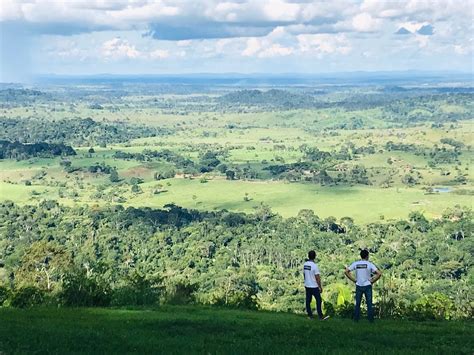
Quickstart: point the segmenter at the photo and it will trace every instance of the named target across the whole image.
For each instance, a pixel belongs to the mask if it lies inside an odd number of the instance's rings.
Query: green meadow
[[[0,159],[0,199],[26,204],[54,197],[66,205],[121,203],[130,206],[160,207],[170,203],[201,210],[221,210],[252,212],[255,206],[265,203],[284,217],[296,216],[301,209],[310,209],[322,217],[351,217],[359,223],[405,218],[412,211],[420,211],[430,218],[437,218],[447,209],[458,205],[472,207],[472,184],[474,125],[469,116],[472,106],[464,96],[433,96],[429,99],[405,97],[386,106],[372,106],[364,95],[375,95],[380,87],[334,87],[323,96],[323,103],[341,102],[341,105],[309,109],[274,109],[272,101],[258,105],[230,102],[228,107],[221,99],[227,91],[202,92],[145,94],[140,88],[129,87],[131,91],[118,100],[114,97],[102,104],[101,109],[93,109],[97,96],[92,96],[85,100],[62,99],[32,104],[5,106],[3,115],[20,119],[71,120],[87,117],[111,126],[116,123],[166,129],[168,133],[97,144],[100,136],[92,135],[73,146],[78,155],[61,158]],[[117,152],[139,154],[145,151],[170,151],[177,156],[170,160],[155,158],[145,160],[113,157]],[[102,164],[116,170],[121,181],[110,184],[109,174],[89,172],[89,168],[96,164]],[[202,169],[200,159],[207,151],[215,154],[223,168]],[[366,180],[336,179],[358,167],[363,167]],[[332,155],[328,161],[311,161],[306,154],[312,148]],[[333,182],[326,184],[311,179],[322,170],[327,170]],[[157,174],[173,170],[176,177],[156,180]],[[177,163],[180,158],[193,161],[194,168],[188,169]],[[97,91],[98,98],[106,94],[92,85],[75,89]],[[226,180],[226,169],[241,173],[234,179]],[[74,170],[69,172],[60,165],[63,160],[69,161]],[[271,168],[276,166],[287,168],[285,173],[272,173]],[[431,193],[432,189],[445,188],[447,192]],[[292,166],[307,162],[311,166],[300,168]],[[134,178],[140,179],[138,188],[131,183]],[[389,144],[399,146],[393,150],[388,149]],[[460,144],[459,148],[453,148],[449,143]]]
[[[158,208],[170,203],[201,210],[226,210],[250,212],[261,203],[269,205],[274,211],[285,217],[295,216],[301,209],[310,209],[322,217],[333,216],[337,218],[349,216],[359,223],[367,223],[380,220],[405,218],[412,211],[420,211],[430,218],[439,217],[445,209],[459,205],[473,207],[471,178],[473,154],[470,149],[464,150],[456,164],[439,164],[435,167],[428,166],[428,157],[408,151],[389,151],[382,149],[389,140],[399,144],[414,144],[429,147],[446,137],[458,140],[468,147],[473,137],[471,121],[464,121],[451,130],[431,128],[427,125],[402,129],[385,129],[379,128],[312,133],[301,126],[301,122],[308,122],[310,112],[296,111],[292,113],[258,113],[238,115],[232,114],[221,115],[207,126],[178,131],[171,135],[136,139],[127,143],[113,144],[106,147],[94,146],[94,154],[88,154],[89,146],[75,147],[77,155],[67,158],[79,171],[67,174],[60,165],[62,158],[33,158],[26,160],[0,160],[0,198],[24,204],[54,197],[65,204],[96,204],[113,203],[115,199],[93,198],[95,189],[99,188],[109,194],[119,190],[125,205],[154,207]],[[358,165],[366,167],[371,185],[345,184],[325,186],[308,182],[291,182],[273,177],[266,168],[276,164],[293,164],[304,160],[304,153],[298,148],[305,145],[329,152],[338,150],[349,142],[356,146],[374,145],[380,149],[373,154],[359,154],[342,164],[347,168]],[[248,178],[230,181],[216,171],[182,178],[172,162],[157,160],[145,162],[129,159],[114,159],[114,152],[140,153],[146,150],[159,150],[166,149],[196,162],[203,151],[216,149],[227,151],[223,162],[231,167],[252,169],[258,173],[259,179]],[[122,182],[111,186],[107,175],[87,172],[87,168],[98,163],[116,168]],[[247,116],[258,117],[258,127],[244,129],[227,129],[210,125],[215,122],[221,123],[247,119]],[[287,119],[295,120],[302,120],[287,128],[265,126],[268,119],[273,118],[277,123]],[[157,181],[153,178],[155,173],[175,168],[177,174],[176,178]],[[143,179],[139,193],[132,193],[125,184],[133,177]],[[413,174],[418,181],[411,187],[401,182],[406,174]],[[453,176],[461,173],[468,177],[464,185],[453,184]],[[448,187],[448,192],[427,193],[427,188]],[[393,182],[387,186],[381,186],[387,178]]]
[[[171,202],[185,207],[206,210],[226,209],[235,211],[252,212],[255,207],[262,203],[268,204],[275,211],[285,217],[295,216],[300,209],[309,209],[314,210],[316,214],[322,217],[334,216],[338,218],[349,216],[355,219],[359,224],[379,220],[381,216],[390,219],[406,217],[408,213],[415,210],[424,212],[429,218],[438,217],[447,206],[462,205],[472,205],[472,197],[449,193],[427,194],[422,190],[413,188],[394,188],[384,189],[382,197],[380,188],[362,187],[320,187],[313,184],[297,184],[278,182],[247,182],[219,180],[212,180],[202,184],[197,180],[173,179],[168,181],[172,186],[166,186],[167,192],[161,194],[156,197],[145,194],[132,198],[127,202],[131,205],[139,205],[153,207],[158,207]],[[155,183],[144,184],[144,192],[149,186],[157,185]],[[247,193],[250,201],[243,200]]]
[[[97,354],[110,353],[209,354],[362,354],[370,353],[387,354],[472,354],[474,344],[472,335],[474,331],[472,322],[450,322],[436,321],[418,322],[403,320],[379,320],[374,325],[363,320],[356,324],[350,320],[333,318],[323,322],[311,321],[301,315],[236,310],[190,306],[167,306],[154,309],[94,309],[86,308],[68,309],[42,308],[25,310],[11,309],[0,309],[0,351],[5,354],[18,353],[80,353]]]

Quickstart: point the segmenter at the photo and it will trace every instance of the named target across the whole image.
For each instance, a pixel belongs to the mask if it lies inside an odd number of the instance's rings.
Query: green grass
[[[363,155],[343,164],[349,165],[361,164],[366,167],[373,185],[323,187],[306,183],[286,183],[282,181],[271,181],[272,176],[265,166],[282,163],[274,159],[279,157],[289,164],[303,158],[303,152],[298,149],[302,144],[328,151],[337,151],[350,141],[359,147],[373,142],[377,149],[383,149],[387,141],[431,147],[445,137],[453,138],[470,145],[474,138],[472,121],[463,121],[454,128],[431,128],[430,124],[407,128],[343,130],[328,132],[317,130],[323,125],[330,125],[357,117],[378,121],[380,112],[376,110],[346,112],[334,109],[252,113],[239,114],[235,113],[195,113],[184,116],[152,115],[152,109],[137,112],[138,122],[144,117],[148,123],[187,121],[187,128],[168,136],[143,138],[127,143],[109,145],[105,148],[94,146],[95,153],[89,156],[89,147],[75,147],[78,154],[68,158],[74,167],[86,168],[98,162],[116,167],[121,178],[128,182],[133,177],[144,178],[143,194],[133,195],[128,187],[123,188],[126,204],[137,207],[146,206],[158,208],[172,202],[185,207],[206,210],[228,209],[234,211],[252,212],[255,206],[262,202],[269,204],[274,210],[286,217],[294,216],[302,209],[313,209],[318,216],[352,217],[359,223],[377,222],[382,214],[387,219],[406,218],[410,211],[417,210],[424,212],[427,217],[439,217],[446,208],[456,205],[473,206],[472,196],[450,193],[425,196],[423,188],[435,186],[451,186],[455,189],[472,190],[473,152],[465,147],[460,158],[461,165],[447,164],[432,168],[428,168],[429,157],[418,156],[411,153],[394,151]],[[60,165],[61,157],[52,159],[36,158],[20,161],[0,159],[0,200],[12,200],[20,204],[31,203],[47,198],[57,198],[59,191],[58,182],[68,183],[60,202],[68,205],[79,204],[102,204],[106,201],[90,199],[96,185],[109,184],[109,176],[102,174],[91,174],[84,171],[67,175]],[[143,162],[113,158],[114,151],[141,152],[145,149],[157,150],[168,149],[195,160],[206,150],[229,149],[228,157],[220,159],[230,167],[251,168],[259,173],[260,181],[226,181],[221,176],[205,184],[199,184],[199,177],[191,181],[177,178],[166,181],[154,181],[154,173],[171,169],[173,165],[163,161]],[[401,179],[407,174],[419,175],[417,186],[407,189]],[[455,186],[453,179],[458,175],[456,168],[467,177],[467,184]],[[172,185],[163,187],[168,191],[157,195],[152,194],[158,184],[166,185],[168,181]],[[393,188],[383,189],[378,186],[390,176],[393,183]],[[124,108],[120,115],[134,115],[135,109]],[[48,174],[41,180],[33,178],[42,169]],[[242,124],[242,128],[228,129],[227,123]],[[288,150],[275,149],[275,145],[284,145]],[[32,199],[32,190],[42,194]],[[26,180],[31,180],[33,186],[24,186]],[[252,201],[243,201],[246,192]],[[91,110],[96,115],[110,113]],[[115,185],[108,187],[108,192],[117,189]],[[386,161],[389,157],[394,161],[390,166]],[[67,194],[75,190],[78,195]],[[55,115],[63,114],[56,110]],[[261,163],[266,159],[267,165]]]
[[[323,217],[334,216],[340,218],[346,216],[352,216],[358,224],[376,221],[382,214],[386,219],[395,218],[406,218],[410,211],[417,210],[423,211],[429,217],[439,216],[448,207],[452,207],[457,204],[468,206],[472,206],[472,196],[462,196],[450,193],[427,195],[419,188],[396,188],[382,189],[375,187],[364,187],[360,186],[346,187],[322,187],[318,185],[307,183],[229,181],[221,179],[211,180],[206,183],[200,183],[198,179],[191,180],[185,179],[171,179],[158,182],[165,186],[167,181],[172,185],[164,187],[169,191],[152,197],[150,191],[157,182],[142,184],[144,193],[128,200],[127,204],[138,206],[160,207],[165,204],[172,202],[185,207],[204,210],[223,209],[238,211],[251,212],[262,202],[271,206],[273,210],[286,217],[294,216],[302,209],[313,209],[317,215]],[[252,200],[247,202],[243,200],[246,192]]]
[[[287,183],[279,181],[229,181],[222,178],[210,180],[206,183],[200,183],[199,179],[188,179],[177,178],[165,180],[147,182],[140,185],[144,193],[136,195],[129,192],[123,194],[127,199],[125,205],[137,207],[145,206],[160,209],[164,204],[173,203],[184,207],[202,210],[216,210],[227,209],[232,211],[253,212],[255,207],[262,203],[268,204],[276,212],[285,217],[295,216],[302,209],[311,209],[321,217],[334,216],[338,218],[350,216],[358,223],[367,223],[378,221],[381,214],[387,219],[406,218],[411,211],[422,211],[428,218],[439,217],[446,208],[458,205],[473,207],[473,196],[448,193],[426,195],[420,187],[406,188],[406,187],[382,189],[375,186],[347,186],[325,187],[309,183]],[[57,198],[59,187],[38,185],[28,186],[11,184],[0,181],[0,196],[2,200],[10,199],[21,204],[32,203],[31,194],[33,190],[40,193],[39,199]],[[78,199],[79,204],[104,204],[105,200],[90,200],[91,188],[82,190],[76,189],[79,194]],[[127,179],[131,176],[141,176],[151,181],[150,170],[130,170],[130,176],[124,170],[120,175]],[[156,195],[152,194],[159,184],[168,191]],[[72,199],[64,198],[59,201],[68,205],[73,204]],[[251,200],[243,201],[246,192]],[[107,176],[99,181],[108,182]],[[125,191],[130,191],[130,187],[124,187]],[[111,186],[107,191],[117,188]]]
[[[301,315],[278,313],[231,310],[226,309],[186,306],[168,306],[151,310],[95,309],[54,309],[42,308],[26,310],[0,309],[0,352],[5,354],[18,353],[111,353],[160,353],[167,354],[180,353],[225,354],[229,353],[244,354],[310,354],[319,353],[356,354],[361,353],[396,354],[472,354],[474,343],[472,335],[474,330],[473,322],[420,322],[396,320],[380,320],[372,324],[362,320],[358,325],[347,319],[331,319],[325,322],[310,321]]]

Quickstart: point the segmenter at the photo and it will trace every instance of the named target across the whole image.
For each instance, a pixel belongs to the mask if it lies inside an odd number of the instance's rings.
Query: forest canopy
[[[74,305],[97,305],[168,302],[213,304],[297,312],[302,308],[302,278],[300,269],[308,250],[316,249],[326,291],[324,296],[326,310],[342,315],[351,313],[350,286],[343,280],[343,267],[356,259],[360,248],[370,248],[372,260],[385,274],[376,295],[377,309],[381,316],[400,317],[468,318],[473,316],[474,301],[470,290],[473,280],[473,233],[472,210],[459,207],[447,210],[441,218],[430,222],[420,213],[411,213],[407,219],[386,223],[375,223],[364,226],[356,225],[351,218],[320,218],[311,211],[303,210],[294,218],[284,219],[263,204],[252,214],[233,213],[225,211],[201,212],[170,205],[162,209],[123,207],[119,205],[104,208],[63,206],[52,200],[45,200],[37,206],[19,206],[11,202],[0,203],[0,255],[11,279],[4,278],[2,291],[15,297],[29,297],[17,293],[27,288],[43,302],[57,302]],[[74,294],[86,284],[90,291],[79,298]],[[146,298],[135,299],[139,293]]]

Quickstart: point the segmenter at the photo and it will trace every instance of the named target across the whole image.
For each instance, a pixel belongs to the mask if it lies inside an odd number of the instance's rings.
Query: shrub
[[[344,302],[344,303],[337,305],[336,304],[335,311],[336,315],[337,315],[344,318],[352,318],[354,313],[354,304],[349,302]],[[363,313],[363,309],[361,309],[361,313]]]
[[[109,285],[97,276],[87,276],[84,271],[80,270],[67,274],[64,278],[62,291],[59,294],[59,298],[62,304],[69,306],[109,306],[111,299],[111,291]]]
[[[32,286],[25,286],[20,288],[13,291],[10,304],[14,307],[21,308],[28,308],[43,303],[45,297],[44,292],[40,289],[36,287]]]
[[[336,314],[334,305],[331,303],[327,301],[323,301],[322,306],[323,313],[326,315],[333,316]]]
[[[432,294],[424,296],[415,301],[412,307],[411,316],[412,318],[420,320],[440,320],[449,319],[453,316],[454,310],[454,305],[452,301],[446,296],[438,292]]]
[[[11,294],[10,289],[4,286],[0,286],[0,306],[4,306],[3,305],[9,298]]]
[[[152,281],[139,274],[135,274],[130,277],[127,283],[115,289],[112,296],[111,305],[118,306],[123,306],[134,305],[138,306],[147,305],[153,305],[158,302],[161,291],[161,280],[157,279]]]
[[[186,283],[188,282],[178,282],[169,287],[166,293],[166,297],[165,299],[166,303],[173,304],[186,304],[193,303],[195,300],[194,294],[197,289],[197,285]]]

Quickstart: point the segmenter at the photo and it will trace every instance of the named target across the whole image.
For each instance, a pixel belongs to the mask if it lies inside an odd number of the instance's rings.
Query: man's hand
[[[355,279],[348,268],[346,266],[345,269],[344,273],[346,277],[350,279],[353,283],[356,283],[356,280]]]
[[[320,275],[318,274],[314,276],[316,277],[315,278],[319,288],[320,293],[322,293],[323,289],[322,287]]]
[[[378,270],[375,271],[375,276],[373,277],[369,280],[371,284],[373,284],[379,280],[382,275],[382,273]]]

